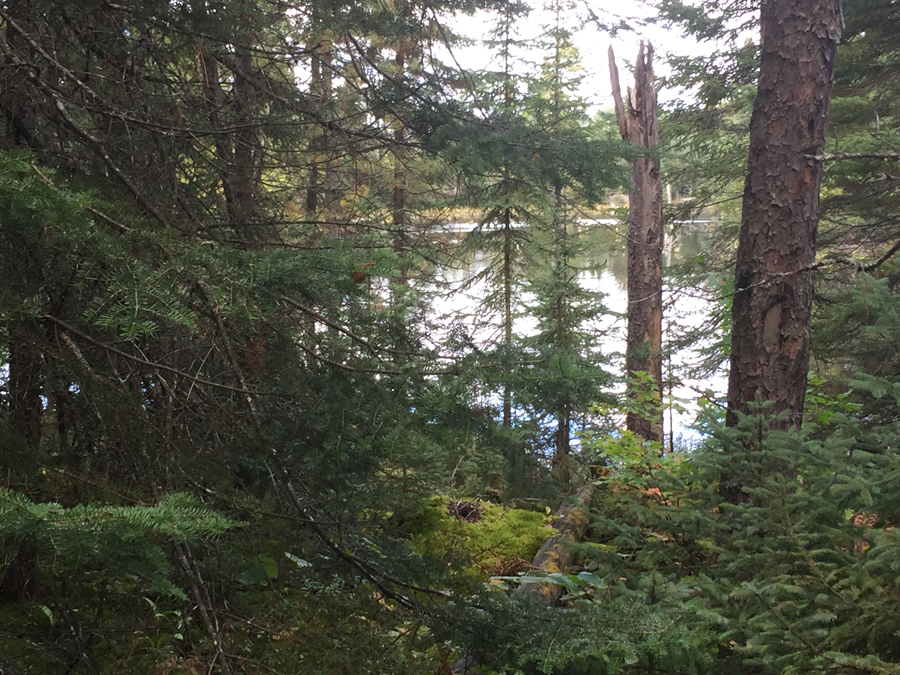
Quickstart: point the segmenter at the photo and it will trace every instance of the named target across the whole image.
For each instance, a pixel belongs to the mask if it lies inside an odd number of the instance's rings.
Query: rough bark
[[[8,540],[5,545],[9,548],[15,547],[15,552],[3,561],[4,565],[0,574],[0,606],[17,601],[34,599],[38,591],[38,576],[37,553],[31,541],[25,539],[18,542]]]
[[[402,150],[406,139],[406,131],[401,120],[396,119],[393,134],[396,145],[393,155],[392,222],[395,239],[394,244],[395,251],[400,258],[405,257],[407,233],[407,222],[406,207],[408,194],[407,189],[407,179],[405,169],[405,158]],[[406,67],[406,62],[409,46],[404,42],[397,47],[395,59],[395,66],[397,74],[402,74]],[[405,265],[401,265],[401,273],[398,283],[405,285],[407,281],[407,274]]]
[[[392,228],[394,235],[394,250],[400,260],[400,276],[395,280],[398,285],[404,286],[408,284],[408,267],[402,260],[406,255],[409,238],[409,219],[407,211],[408,191],[408,178],[406,172],[406,163],[409,159],[405,150],[407,139],[407,130],[403,119],[395,115],[393,122],[393,138],[395,145],[393,152],[393,172],[391,205],[392,219]],[[411,72],[413,59],[420,54],[420,46],[407,35],[398,35],[394,63],[394,75],[401,84]],[[413,16],[413,3],[404,0],[396,4],[398,11],[409,21]],[[405,97],[407,92],[398,92]]]
[[[661,443],[663,439],[663,419],[660,404],[662,388],[661,352],[662,332],[662,255],[663,251],[662,186],[659,159],[646,155],[631,162],[631,185],[629,191],[629,218],[627,244],[628,294],[626,364],[629,398],[652,410],[647,412],[628,412],[626,425],[629,430],[645,439]],[[609,49],[610,70],[617,121],[622,139],[636,146],[653,151],[659,144],[657,99],[652,66],[653,46],[641,42],[636,64],[634,88],[629,87],[627,108],[621,97],[618,73],[612,48]],[[639,379],[637,373],[647,373],[647,379]]]
[[[41,399],[44,385],[43,362],[41,350],[41,328],[37,320],[23,319],[8,321],[8,337],[7,346],[9,353],[8,369],[9,415],[10,426],[31,449],[36,449],[40,443],[42,419],[45,408]]]
[[[248,241],[275,234],[260,226],[261,212],[259,201],[261,190],[261,153],[260,124],[256,109],[260,95],[252,81],[254,73],[253,53],[248,46],[235,46],[233,57],[218,54],[201,44],[197,48],[198,66],[201,71],[205,103],[215,141],[214,145],[228,218],[238,238]],[[223,86],[222,65],[231,71],[232,85],[230,95]]]
[[[568,486],[571,480],[571,445],[570,441],[571,431],[571,405],[567,403],[562,403],[556,412],[557,420],[557,426],[555,442],[555,453],[551,461],[553,472],[560,483],[564,486]]]
[[[327,129],[324,125],[318,135],[310,141],[310,151],[312,155],[312,160],[309,171],[309,180],[306,197],[306,211],[313,218],[322,204],[320,198],[329,184],[328,174],[329,170],[327,155],[329,141]],[[327,40],[320,40],[311,49],[311,77],[310,90],[313,98],[322,106],[327,105],[328,100],[332,97],[332,71],[331,42]],[[319,169],[324,164],[324,172]],[[323,181],[322,173],[326,173]]]
[[[6,320],[8,412],[9,425],[29,450],[36,451],[40,444],[44,405],[41,397],[44,391],[43,331],[39,321],[33,318],[16,318]],[[30,147],[37,150],[42,144],[38,128],[35,92],[27,80],[35,71],[29,64],[34,62],[33,50],[21,33],[8,24],[1,39],[5,41],[8,55],[0,69],[0,108],[4,117],[4,132],[0,138],[0,147]],[[24,539],[19,541],[7,540],[5,544],[9,554],[5,560],[0,560],[0,605],[34,598],[38,591],[37,553],[31,540]],[[33,252],[24,248],[17,237],[4,238],[4,259],[16,290],[31,294],[44,285],[41,266]],[[33,8],[27,0],[10,0],[6,7],[9,16],[22,30],[32,30]],[[0,675],[15,672],[0,663]],[[11,233],[19,229],[13,225]]]
[[[230,178],[230,168],[234,163],[233,150],[227,136],[221,131],[227,128],[227,122],[225,118],[226,102],[226,95],[221,86],[218,63],[206,47],[199,45],[197,49],[198,65],[201,71],[205,103],[212,129],[215,134],[215,153],[219,168],[225,200],[230,213],[235,200],[232,184]]]
[[[761,20],[762,41],[759,83],[750,128],[751,137],[735,275],[732,344],[727,423],[735,426],[739,413],[750,413],[756,401],[772,401],[771,414],[790,411],[786,419],[776,424],[782,428],[799,427],[804,403],[810,348],[810,321],[813,290],[819,196],[837,42],[842,29],[841,0],[770,0],[763,4]]]
[[[35,100],[35,93],[28,83],[28,77],[33,74],[34,69],[30,66],[35,61],[33,50],[19,31],[7,24],[3,37],[10,51],[19,57],[20,62],[15,64],[11,58],[5,59],[0,70],[0,107],[4,116],[5,132],[0,140],[5,147],[41,147],[41,142],[37,121],[37,106]],[[7,7],[8,16],[23,30],[32,30],[33,9],[29,0],[9,0]]]
[[[261,147],[258,128],[259,120],[255,110],[257,90],[250,80],[254,70],[253,57],[249,47],[238,47],[235,51],[234,94],[233,105],[238,126],[234,141],[234,161],[230,178],[232,185],[234,199],[231,212],[232,218],[244,239],[257,239],[262,233],[258,231],[261,212],[259,203],[261,172]]]

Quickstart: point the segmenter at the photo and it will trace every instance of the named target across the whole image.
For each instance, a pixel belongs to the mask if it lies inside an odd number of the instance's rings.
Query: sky
[[[661,76],[669,72],[664,60],[665,53],[696,56],[710,53],[717,45],[709,43],[699,43],[692,38],[681,35],[679,31],[647,23],[646,19],[652,16],[653,8],[632,0],[581,0],[570,13],[574,42],[579,51],[585,71],[581,94],[589,103],[589,113],[612,107],[612,101],[607,52],[611,44],[615,52],[622,88],[626,87],[631,80],[629,71],[637,57],[640,40],[650,40],[658,56],[654,59],[654,71]],[[476,41],[487,36],[494,19],[490,14],[481,12],[471,16],[458,16],[450,23],[454,31]],[[453,48],[453,54],[461,66],[468,69],[481,69],[493,58],[489,49],[477,44],[468,47],[462,46]],[[550,12],[536,8],[518,24],[521,39],[539,37],[551,19]],[[603,22],[616,23],[616,19],[624,19],[635,30],[619,32],[613,39],[590,19],[586,6]],[[678,97],[679,92],[663,90],[659,100],[663,103]],[[541,0],[530,0],[536,6]]]

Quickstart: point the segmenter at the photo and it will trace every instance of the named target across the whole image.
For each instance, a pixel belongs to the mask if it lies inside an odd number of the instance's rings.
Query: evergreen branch
[[[232,60],[227,58],[220,54],[214,54],[215,60],[230,70],[235,74],[244,77],[258,89],[267,91],[267,95],[298,115],[309,118],[325,129],[348,136],[377,142],[378,147],[393,147],[397,145],[402,145],[412,148],[419,148],[422,144],[388,138],[377,133],[365,133],[359,130],[346,128],[334,120],[326,119],[322,113],[306,106],[300,105],[296,99],[280,95],[267,87],[262,86],[253,73],[241,68]],[[391,79],[382,72],[386,78]],[[361,73],[361,79],[365,79]]]
[[[195,383],[241,394],[245,396],[254,395],[271,395],[284,396],[284,394],[254,390],[219,383],[193,375],[179,369],[133,355],[118,349],[109,344],[91,337],[67,323],[50,315],[44,315],[39,318],[56,324],[68,332],[100,348],[129,360],[151,368],[162,370],[185,378]]]
[[[60,96],[55,91],[38,80],[36,84],[42,89],[50,93],[55,102],[57,109],[66,123],[74,132],[88,143],[100,157],[104,163],[119,179],[125,186],[139,204],[145,208],[151,215],[165,227],[171,227],[168,221],[161,213],[137,187],[112,159],[99,139],[84,129],[72,118]]]
[[[382,581],[381,575],[363,560],[346,550],[331,538],[328,534],[302,505],[290,480],[284,480],[284,486],[294,507],[300,517],[307,521],[314,532],[324,544],[340,558],[355,568],[379,590],[387,597],[393,599],[406,608],[415,611],[421,611],[425,608],[404,595],[395,591]]]
[[[103,162],[118,178],[139,204],[145,208],[156,220],[166,227],[170,227],[169,222],[112,159],[101,140],[94,136],[75,121],[67,109],[63,96],[54,88],[46,83],[34,72],[35,68],[20,58],[10,47],[5,37],[0,37],[0,50],[9,58],[13,65],[21,67],[27,73],[26,77],[31,83],[54,101],[55,106],[66,125],[78,136],[84,140],[99,156]],[[11,27],[33,45],[37,44],[0,8],[0,17]]]
[[[246,384],[246,380],[232,349],[219,310],[210,300],[209,295],[204,287],[198,281],[196,287],[203,300],[207,302],[214,317],[216,328],[222,341],[227,359],[240,385],[240,391],[253,419],[258,419],[258,415],[255,403]]]
[[[290,481],[285,481],[284,485],[289,494],[292,503],[301,517],[294,520],[308,524],[312,527],[315,533],[335,552],[358,569],[362,566],[368,573],[373,574],[395,585],[404,587],[417,592],[447,599],[451,597],[448,593],[433,589],[424,588],[398,579],[378,569],[370,563],[351,553],[338,545],[321,526],[322,521],[312,516],[302,505]],[[417,604],[410,608],[422,611],[427,611],[425,607]],[[334,517],[329,515],[335,523],[339,522]],[[415,602],[403,596],[409,602]],[[376,582],[370,578],[370,581]]]
[[[320,313],[302,304],[286,295],[282,295],[282,300],[291,306],[307,314],[317,320],[345,335],[354,341],[364,346],[379,360],[381,360],[377,355],[377,348],[368,341],[336,323],[328,319]],[[382,349],[382,351],[392,351],[388,349]]]
[[[771,613],[778,621],[786,632],[795,638],[813,654],[826,661],[830,661],[836,668],[847,667],[864,672],[873,672],[882,675],[896,675],[900,670],[893,664],[886,663],[876,656],[877,661],[871,664],[862,662],[858,659],[851,657],[846,659],[837,657],[840,653],[827,652],[817,647],[807,638],[798,631],[778,610],[760,591],[755,588],[750,589],[756,597]]]
[[[793,522],[788,515],[787,533],[799,554],[803,560],[812,572],[814,577],[825,589],[847,605],[851,605],[851,601],[829,582],[826,576],[821,570],[797,534],[794,529]]]
[[[132,229],[125,225],[115,220],[95,207],[91,206],[87,206],[87,210],[91,213],[116,229],[123,234],[131,233]],[[31,168],[42,181],[48,186],[54,189],[59,189],[46,174],[44,174],[38,166],[32,163]]]
[[[405,375],[403,371],[394,370],[359,368],[340,363],[327,358],[315,353],[312,349],[298,342],[297,347],[316,360],[324,364],[350,372],[386,375]]]
[[[409,96],[425,106],[434,106],[435,102],[422,95],[418,90],[409,88],[400,80],[385,70],[371,57],[369,53],[349,31],[344,32],[345,39],[354,46],[357,52],[369,66],[383,78],[391,83],[400,91],[405,91]],[[390,104],[386,106],[390,113],[407,128],[413,129],[412,125],[398,111],[395,105]],[[392,145],[413,148],[421,148],[423,144],[403,139],[392,138]],[[372,87],[373,84],[363,71],[357,65],[353,58],[354,70],[360,78]],[[452,115],[458,119],[463,119],[456,115]]]
[[[284,294],[280,298],[292,307],[303,312],[333,329],[345,335],[355,342],[363,346],[371,352],[379,361],[383,361],[377,352],[383,352],[395,355],[413,357],[425,356],[422,354],[397,350],[387,347],[379,347],[341,325],[329,319],[316,310],[308,307]]]
[[[0,7],[0,17],[24,39],[31,49],[49,63],[62,74],[73,81],[78,89],[87,94],[87,98],[97,102],[96,107],[92,108],[88,103],[82,104],[85,110],[93,109],[106,116],[114,117],[124,122],[131,123],[143,128],[161,132],[166,135],[180,133],[187,137],[193,137],[197,135],[197,130],[189,127],[182,127],[144,120],[132,116],[115,109],[73,71],[46,50],[7,14],[4,10]],[[257,128],[259,124],[251,124],[233,124],[226,127],[215,129],[202,129],[201,133],[205,136],[221,135],[227,136],[248,128]],[[28,65],[23,60],[15,65]],[[107,6],[115,8],[112,4]]]
[[[373,374],[382,375],[407,375],[408,371],[367,368],[356,367],[341,363],[315,353],[311,348],[307,347],[300,343],[297,343],[297,347],[314,359],[326,365],[332,366],[348,372]],[[423,376],[433,376],[453,374],[457,374],[458,369],[456,368],[441,370],[418,370],[417,373]],[[482,367],[501,367],[503,364],[486,364]]]

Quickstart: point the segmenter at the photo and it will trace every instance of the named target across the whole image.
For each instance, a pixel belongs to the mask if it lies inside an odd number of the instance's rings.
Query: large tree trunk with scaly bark
[[[731,362],[728,397],[728,424],[734,426],[740,413],[749,413],[755,401],[772,401],[771,414],[790,411],[781,428],[799,427],[804,403],[810,348],[810,323],[813,289],[820,186],[837,42],[842,28],[841,0],[770,0],[764,3],[761,18],[762,41],[759,84],[751,122],[750,154],[743,201],[741,231],[736,263]]]
[[[756,403],[769,402],[770,428],[799,428],[802,420],[810,352],[810,324],[814,283],[819,197],[836,50],[843,24],[840,0],[770,0],[763,4],[761,19],[761,59],[758,89],[751,121],[750,153],[743,200],[741,229],[736,265],[727,425],[736,426],[742,414],[754,412]],[[735,504],[749,499],[740,478],[725,474],[719,487],[725,499]],[[787,467],[771,466],[771,472],[786,471]]]

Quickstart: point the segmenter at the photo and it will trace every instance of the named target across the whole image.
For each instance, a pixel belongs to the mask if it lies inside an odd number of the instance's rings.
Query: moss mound
[[[550,514],[506,507],[477,500],[460,502],[437,496],[422,502],[417,513],[407,525],[412,535],[411,548],[422,556],[442,558],[448,566],[459,567],[464,575],[483,581],[493,575],[505,575],[529,568],[532,559],[545,540],[554,534]]]

